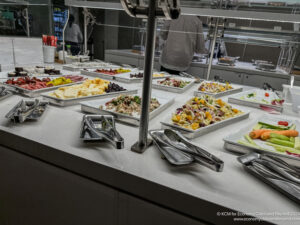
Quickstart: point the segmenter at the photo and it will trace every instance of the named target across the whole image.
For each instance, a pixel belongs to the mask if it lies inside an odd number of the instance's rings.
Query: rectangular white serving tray
[[[97,114],[105,114],[112,115],[114,116],[116,121],[127,124],[135,126],[139,126],[140,122],[140,116],[134,115],[132,116],[120,113],[115,112],[110,110],[103,109],[99,109],[100,105],[105,105],[105,103],[112,99],[110,98],[105,98],[107,99],[92,100],[94,101],[85,102],[81,103],[81,111],[83,112]],[[149,119],[151,119],[158,115],[167,108],[174,103],[174,98],[166,98],[158,97],[154,95],[152,95],[152,97],[157,99],[161,104],[158,108],[149,113]]]
[[[229,151],[238,153],[242,154],[246,154],[251,152],[255,152],[272,155],[279,157],[287,161],[293,165],[300,167],[300,158],[288,155],[284,153],[281,153],[275,150],[273,150],[271,146],[263,145],[261,145],[265,148],[267,148],[271,150],[269,151],[239,144],[237,141],[242,140],[244,135],[249,133],[256,124],[260,121],[272,121],[275,123],[282,120],[287,121],[290,123],[294,123],[296,125],[296,129],[299,131],[300,126],[300,122],[296,120],[293,120],[287,119],[281,116],[280,117],[276,117],[268,115],[269,116],[263,116],[258,119],[249,126],[245,127],[241,129],[237,132],[229,135],[223,139],[224,141],[224,149],[228,150]]]
[[[71,64],[62,65],[64,66],[62,68],[65,70],[72,71],[74,72],[79,71],[85,69],[94,69],[106,67],[108,66],[103,65],[102,66],[100,62],[99,65],[91,66],[78,66]],[[111,67],[119,68],[119,66],[117,66],[111,65]]]
[[[266,106],[274,109],[277,111],[281,112],[283,111],[283,107],[281,106],[274,105],[261,102],[251,101],[245,99],[241,99],[242,97],[252,93],[255,92],[256,92],[259,99],[261,99],[263,98],[265,93],[268,92],[270,96],[269,95],[270,100],[279,98],[275,92],[258,89],[250,89],[252,90],[245,91],[228,97],[228,101],[229,103],[241,105],[250,107],[259,108],[260,110],[260,106]]]
[[[201,85],[203,83],[213,83],[210,81],[204,81],[202,82],[201,82],[197,89],[194,93],[194,96],[208,95],[212,96],[216,98],[219,98],[224,96],[229,95],[240,92],[244,89],[243,88],[235,85],[230,85],[234,88],[233,89],[218,93],[204,92],[206,91],[199,91],[198,89]],[[224,83],[214,82],[215,83],[223,84]]]
[[[121,94],[135,94],[139,91],[136,89],[131,89],[128,86],[117,83],[118,84],[124,88],[126,89],[126,91],[112,92],[99,95],[87,96],[77,98],[65,99],[60,99],[55,97],[49,96],[49,94],[50,92],[42,94],[43,98],[43,99],[47,100],[51,104],[59,106],[67,106],[79,104],[80,102],[87,101],[95,99],[99,99],[117,96]]]
[[[162,126],[162,128],[171,128],[175,129],[179,131],[186,137],[190,139],[196,138],[203,135],[215,130],[222,128],[235,122],[237,122],[248,118],[250,113],[250,111],[245,111],[244,109],[244,113],[235,117],[231,118],[218,122],[212,124],[205,127],[202,127],[196,130],[193,130],[181,127],[172,123],[171,116],[165,121],[163,121],[161,122]]]
[[[131,73],[134,71],[135,72],[138,70],[136,69],[129,68],[125,68],[123,69],[127,69],[131,70],[131,72],[118,74],[114,75],[110,75],[97,72],[94,72],[95,69],[80,70],[80,73],[84,75],[95,77],[102,78],[108,80],[113,80],[117,79],[115,77],[118,75],[130,74]],[[110,67],[108,68],[101,68],[104,69],[116,69],[121,67],[114,68]]]
[[[186,91],[192,87],[195,81],[195,79],[189,78],[178,76],[172,76],[169,78],[174,78],[183,80],[184,81],[190,81],[190,83],[183,88],[173,87],[165,85],[158,84],[159,81],[162,81],[166,79],[164,78],[156,79],[152,81],[152,87],[156,89],[172,92],[177,93],[182,93]]]
[[[135,71],[129,73],[119,74],[115,75],[115,80],[118,81],[128,83],[138,83],[143,81],[143,78],[130,78],[130,74],[137,73],[142,73],[145,71],[139,70]],[[154,77],[153,75],[152,79],[154,80],[155,79],[160,79],[168,77],[172,76],[171,75],[163,72],[153,72],[153,74],[164,74],[164,76],[162,77]]]
[[[78,81],[80,82],[77,82],[61,85],[44,88],[39,89],[35,90],[29,90],[24,88],[18,87],[20,86],[5,84],[3,81],[3,85],[11,88],[17,92],[17,93],[25,96],[28,97],[32,98],[40,96],[42,93],[57,89],[58,88],[83,83],[83,81]],[[53,77],[56,78],[58,77]]]

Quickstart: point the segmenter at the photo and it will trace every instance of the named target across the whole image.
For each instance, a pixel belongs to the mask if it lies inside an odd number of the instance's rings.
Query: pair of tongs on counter
[[[238,157],[238,161],[243,164],[245,169],[252,174],[265,182],[295,201],[300,202],[300,169],[294,166],[289,164],[283,160],[271,155],[261,154],[255,153],[251,153]]]
[[[114,117],[111,115],[84,115],[83,118],[82,123],[82,127],[80,135],[80,138],[84,140],[85,141],[100,141],[104,140],[108,141],[117,149],[123,149],[124,147],[124,140],[117,130],[116,130]]]
[[[150,135],[153,139],[157,147],[160,151],[171,164],[176,165],[187,165],[196,162],[204,166],[217,172],[222,172],[224,166],[224,162],[215,156],[211,154],[202,148],[193,144],[188,140],[179,132],[175,130],[171,129],[164,129],[160,130],[153,130],[149,131]]]
[[[22,123],[27,120],[37,120],[44,112],[46,108],[49,103],[44,101],[40,101],[39,99],[34,99],[36,100],[22,100],[7,113],[5,117],[9,119],[10,119],[16,123]]]
[[[12,95],[13,93],[13,91],[3,86],[0,86],[0,100],[1,100],[7,97]]]

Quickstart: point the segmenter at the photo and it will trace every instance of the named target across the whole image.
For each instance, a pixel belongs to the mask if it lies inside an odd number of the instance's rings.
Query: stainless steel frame
[[[134,17],[143,18],[147,18],[147,29],[146,48],[145,53],[143,86],[142,93],[142,105],[140,121],[139,140],[131,148],[131,150],[139,153],[143,153],[146,149],[152,142],[148,138],[149,109],[151,95],[152,83],[152,76],[154,56],[155,46],[156,22],[156,18],[171,19],[176,19],[180,14],[179,4],[179,0],[149,0],[147,8],[139,1],[135,4],[130,0],[121,0],[121,3],[124,9],[130,16]]]
[[[62,39],[63,43],[63,63],[65,63],[65,30],[69,20],[69,17],[70,13],[68,8],[67,11],[67,19],[63,29],[63,41]]]
[[[277,12],[271,12],[253,11],[235,10],[229,9],[223,10],[225,9],[205,8],[200,8],[201,6],[197,5],[193,8],[189,7],[181,7],[181,14],[186,15],[198,15],[212,17],[230,18],[237,19],[247,19],[258,20],[271,21],[284,22],[299,23],[300,19],[300,14],[289,14]],[[65,5],[70,6],[77,7],[100,8],[98,9],[124,10],[124,9],[120,3],[100,2],[91,1],[73,0],[65,0]],[[198,2],[192,2],[195,4]]]

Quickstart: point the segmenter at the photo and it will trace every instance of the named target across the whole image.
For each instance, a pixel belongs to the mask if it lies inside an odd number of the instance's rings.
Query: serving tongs
[[[176,165],[184,165],[189,164],[193,162],[196,162],[204,166],[217,172],[222,172],[224,166],[224,162],[215,156],[211,154],[202,148],[193,144],[188,140],[179,132],[175,130],[171,129],[165,129],[161,130],[153,130],[149,132],[155,143],[158,148],[170,163]]]
[[[5,117],[9,119],[10,119],[16,123],[22,123],[26,120],[36,120],[42,115],[46,108],[46,106],[50,103],[43,101],[38,100],[40,99],[35,99],[33,102],[32,100],[28,101],[22,100],[7,113]]]
[[[0,100],[5,98],[6,97],[7,97],[13,94],[13,92],[5,87],[4,86],[0,86]]]
[[[243,164],[245,169],[252,174],[286,195],[290,198],[300,203],[300,169],[291,165],[284,161],[274,156],[255,153],[251,153],[238,157],[238,161]]]
[[[84,115],[83,118],[81,135],[80,136],[83,140],[88,141],[93,141],[106,140],[110,142],[116,149],[123,149],[124,147],[124,140],[120,134],[118,132],[115,127],[115,121],[113,116],[109,115]]]

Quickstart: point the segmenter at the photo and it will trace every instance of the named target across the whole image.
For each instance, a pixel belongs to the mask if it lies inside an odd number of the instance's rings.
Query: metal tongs
[[[115,124],[114,117],[110,115],[84,115],[83,118],[82,129],[81,134],[81,138],[85,140],[85,141],[92,140],[102,140],[104,139],[108,141],[112,144],[113,144],[116,149],[123,149],[124,147],[124,140],[118,132],[115,127]],[[88,138],[86,137],[85,132],[89,134]]]
[[[12,94],[12,90],[10,90],[3,86],[0,86],[0,98],[4,98],[4,97]]]
[[[255,153],[252,153],[238,157],[238,161],[244,165],[246,170],[264,181],[294,200],[300,202],[300,169],[291,165],[284,161],[274,156]]]
[[[7,89],[6,88],[2,86],[1,88],[0,86],[0,96],[2,96],[6,95],[7,91]]]
[[[169,162],[175,165],[182,165],[189,164],[193,162],[196,162],[208,168],[217,172],[222,172],[224,166],[224,162],[215,156],[211,154],[202,148],[193,144],[188,140],[179,132],[175,130],[171,129],[166,129],[162,130],[154,130],[150,131],[150,134],[156,144],[158,148],[163,154]]]
[[[39,100],[40,99],[36,99],[33,101],[26,101],[22,100],[14,107],[7,113],[5,117],[14,121],[15,122],[23,123],[25,120],[30,119],[36,120],[37,119],[42,115],[45,110],[46,106],[47,104],[48,106],[48,102],[44,102]]]

